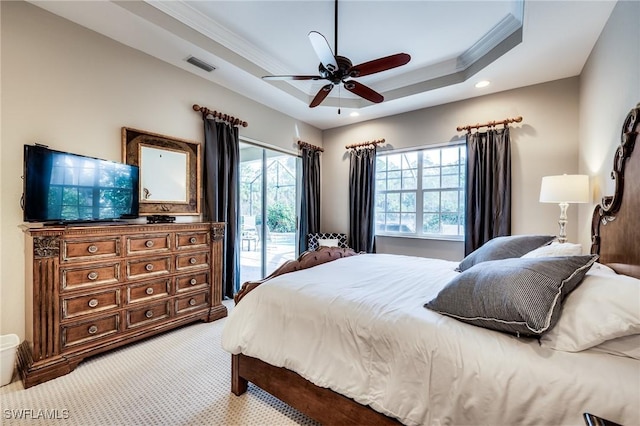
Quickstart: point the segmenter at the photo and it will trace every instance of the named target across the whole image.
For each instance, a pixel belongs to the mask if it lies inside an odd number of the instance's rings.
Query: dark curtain
[[[204,196],[204,219],[209,222],[226,222],[226,228],[224,245],[223,282],[223,295],[232,299],[234,294],[239,288],[239,280],[240,254],[238,249],[240,245],[239,230],[239,201],[238,197],[239,185],[239,139],[238,128],[223,122],[219,122],[213,119],[204,118],[204,182],[203,186]]]
[[[302,253],[308,249],[307,235],[311,233],[318,233],[320,229],[320,151],[312,149],[308,147],[302,147],[302,180],[301,203],[299,227],[299,252]]]
[[[349,212],[350,218],[350,246],[357,252],[363,251],[369,253],[375,253],[374,206],[376,147],[370,148],[352,149],[350,153],[350,177],[349,188],[350,208]]]
[[[468,134],[466,143],[467,149],[467,198],[465,214],[466,221],[465,230],[465,255],[470,253],[492,238],[511,234],[511,162],[509,128],[501,129],[492,129],[484,133]]]

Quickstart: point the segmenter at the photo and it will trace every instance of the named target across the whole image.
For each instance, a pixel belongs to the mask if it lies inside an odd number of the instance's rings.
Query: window
[[[439,237],[450,238],[462,237],[464,232],[465,179],[466,161],[466,147],[463,143],[444,147],[423,148],[410,151],[378,153],[376,161],[376,197],[375,208],[376,234],[381,235]]]

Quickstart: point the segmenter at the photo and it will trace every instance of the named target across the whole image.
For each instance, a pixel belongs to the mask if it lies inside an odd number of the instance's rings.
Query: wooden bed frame
[[[613,196],[605,196],[593,212],[591,253],[600,255],[599,262],[611,266],[617,273],[640,278],[640,151],[633,156],[634,146],[640,130],[640,103],[627,116],[622,127],[621,143],[616,152],[612,176],[615,181],[615,191]],[[279,399],[323,424],[358,425],[399,424],[399,422],[353,400],[326,388],[318,387],[294,372],[242,354],[232,355],[232,392],[237,396],[245,392],[250,381]],[[316,252],[305,252],[298,260],[288,262],[264,280],[245,283],[235,298],[236,304],[251,290],[271,278],[294,270],[303,269],[343,257],[358,254],[348,249],[322,248]]]
[[[615,190],[613,195],[603,197],[600,205],[596,206],[592,219],[592,242],[591,253],[600,255],[599,262],[607,265],[614,269],[617,273],[640,278],[640,153],[632,155],[640,130],[640,103],[629,112],[623,124],[621,134],[621,142],[616,151],[611,177],[615,180]]]

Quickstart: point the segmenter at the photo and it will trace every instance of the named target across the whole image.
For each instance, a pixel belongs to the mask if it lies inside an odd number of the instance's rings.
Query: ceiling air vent
[[[185,60],[189,63],[208,72],[210,72],[216,69],[216,67],[205,62],[204,61],[193,56],[190,56]]]

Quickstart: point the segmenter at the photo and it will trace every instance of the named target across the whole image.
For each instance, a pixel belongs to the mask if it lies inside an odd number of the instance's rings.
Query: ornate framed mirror
[[[200,181],[201,171],[201,144],[194,142],[135,129],[122,127],[122,144],[123,162],[139,166],[140,170],[140,215],[168,214],[173,215],[193,215],[200,214],[201,185]]]

